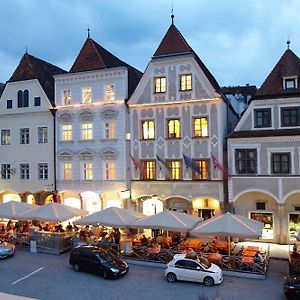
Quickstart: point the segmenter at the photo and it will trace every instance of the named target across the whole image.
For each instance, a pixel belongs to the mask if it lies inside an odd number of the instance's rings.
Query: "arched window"
[[[26,88],[26,90],[24,90],[23,95],[23,107],[28,107],[29,105],[29,92]]]
[[[18,94],[18,108],[23,107],[22,105],[23,99],[23,91],[21,90],[19,90],[17,96]]]

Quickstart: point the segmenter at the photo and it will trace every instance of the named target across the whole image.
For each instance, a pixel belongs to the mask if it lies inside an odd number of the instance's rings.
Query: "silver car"
[[[3,242],[1,243],[0,244],[0,259],[5,258],[11,256],[15,253],[15,245],[12,244],[7,242]]]

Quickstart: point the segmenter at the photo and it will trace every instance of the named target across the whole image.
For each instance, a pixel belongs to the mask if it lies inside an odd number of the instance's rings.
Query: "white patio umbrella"
[[[133,222],[140,218],[142,215],[136,213],[128,210],[116,207],[110,207],[103,210],[99,211],[75,221],[74,224],[79,225],[95,225],[99,224],[101,225],[122,228],[127,227]]]
[[[18,220],[22,219],[22,214],[33,210],[37,208],[38,208],[38,206],[23,202],[13,201],[8,201],[10,202],[2,203],[0,205],[0,217],[3,218]]]
[[[24,219],[31,219],[43,221],[54,222],[59,222],[68,220],[74,217],[75,216],[82,216],[88,214],[85,210],[74,208],[63,204],[51,202],[47,204],[40,206],[36,209],[35,210],[24,213],[21,217]]]
[[[154,215],[142,218],[132,223],[130,227],[135,228],[145,228],[156,229],[176,231],[183,232],[188,232],[191,228],[195,226],[197,222],[201,221],[201,219],[184,213],[177,212],[170,210],[166,210]]]
[[[225,213],[225,214],[211,218],[201,223],[196,225],[190,232],[191,234],[200,235],[206,235],[227,236],[229,245],[229,256],[230,254],[230,237],[256,238],[261,236],[264,225],[263,223],[253,220],[243,216],[232,214],[229,212]]]

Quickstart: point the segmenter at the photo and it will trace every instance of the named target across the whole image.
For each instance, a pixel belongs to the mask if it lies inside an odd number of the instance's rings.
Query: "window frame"
[[[116,162],[114,161],[106,161],[104,162],[105,174],[105,180],[107,181],[111,181],[116,180]]]
[[[193,82],[192,73],[188,73],[186,74],[180,74],[179,77],[179,90],[180,92],[191,91],[193,90]],[[188,79],[190,76],[190,80]]]
[[[89,141],[93,140],[93,123],[91,122],[82,122],[81,125],[81,140],[84,141]],[[87,126],[86,127],[86,128],[83,127]]]
[[[108,121],[104,123],[104,138],[107,139],[115,139],[116,137],[116,122],[114,121]]]
[[[204,116],[200,117],[193,117],[192,120],[193,138],[208,138],[209,136],[208,118],[207,116]],[[203,128],[204,124],[203,126],[201,119],[202,120],[205,119],[206,121],[206,131],[207,135],[204,135],[203,132],[205,132],[205,128]],[[200,120],[200,124],[197,127],[199,127],[199,129],[196,129],[196,124],[196,120]],[[195,133],[199,131],[199,135],[198,135]]]
[[[148,120],[142,120],[141,123],[141,140],[155,140],[155,121],[154,119],[150,119]],[[153,137],[149,137],[151,132],[150,123],[153,123]],[[145,124],[147,128],[145,130]],[[147,137],[145,133],[147,133],[148,136]],[[147,130],[147,132],[144,131]]]
[[[38,144],[47,144],[48,142],[48,127],[46,126],[41,126],[39,127],[38,128]],[[43,131],[44,130],[46,131]]]
[[[297,77],[289,77],[287,78],[283,78],[283,87],[285,90],[296,89],[297,87]],[[292,86],[289,86],[290,83],[293,83]]]
[[[11,164],[10,164],[5,163],[1,164],[1,179],[4,180],[10,180],[12,175],[11,172]]]
[[[115,101],[115,84],[111,84],[112,83],[108,84],[105,84],[104,91],[105,97],[105,101]]]
[[[87,86],[88,87],[82,87],[81,91],[82,93],[82,104],[91,104],[92,102],[92,88]],[[89,98],[88,101],[85,99],[88,94]]]
[[[143,170],[141,173],[142,180],[149,181],[156,180],[157,172],[156,170],[157,164],[155,160],[141,160],[140,162]],[[150,166],[150,164],[153,164],[153,166]]]
[[[300,126],[300,106],[290,106],[286,107],[281,107],[280,110],[281,123],[281,127],[295,127]],[[293,111],[295,112],[295,116],[290,115]],[[288,121],[290,122],[285,122],[285,118],[286,118],[290,119]],[[293,116],[295,118],[295,121],[293,123],[292,120]],[[289,115],[288,116],[284,116],[285,113],[289,113]]]
[[[62,162],[62,174],[63,180],[72,180],[73,178],[73,163],[70,161],[66,161]]]
[[[49,178],[49,168],[48,163],[38,163],[38,179],[41,180],[48,180]]]
[[[72,141],[73,139],[73,124],[62,124],[61,127],[61,141],[68,142],[68,141]]]
[[[272,110],[269,106],[268,108],[255,108],[254,111],[254,128],[268,128],[272,127]],[[258,119],[260,119],[262,120],[262,124],[260,126],[258,123]],[[258,117],[257,114],[259,113],[263,113],[263,114],[261,117]],[[266,122],[265,121],[266,118],[268,118],[268,123]],[[264,115],[265,114],[264,113],[268,113],[268,115]]]
[[[11,99],[7,99],[6,104],[6,109],[12,109],[13,107],[13,100]]]
[[[71,89],[64,89],[62,92],[62,104],[65,106],[71,105]]]
[[[181,122],[180,118],[169,118],[171,119],[167,119],[167,139],[180,139],[181,137]],[[178,136],[173,136],[174,133],[176,133],[176,126],[175,121],[178,121],[179,123],[179,132]],[[175,129],[173,134],[172,132],[172,136],[171,134],[169,128],[170,130],[170,125],[168,124],[173,121],[174,122],[173,129]]]
[[[41,106],[41,97],[39,96],[35,96],[34,99],[34,106],[37,107]]]
[[[82,180],[85,181],[92,181],[94,176],[93,171],[93,162],[89,161],[87,161],[82,163]]]
[[[1,129],[1,145],[11,145],[11,130],[9,129]]]
[[[154,94],[162,94],[167,92],[167,80],[166,76],[158,76],[153,78],[153,88]],[[162,82],[163,80],[165,81],[164,83]]]
[[[177,181],[182,180],[183,178],[183,165],[182,160],[178,160],[179,159],[175,160],[166,160],[166,164],[169,172],[168,176],[168,180]],[[178,166],[176,166],[176,163],[178,163]],[[170,176],[171,174],[171,178]]]
[[[27,144],[27,145],[30,144],[30,129],[28,128],[20,128],[20,144],[24,145]]]
[[[20,170],[20,180],[24,181],[25,180],[30,180],[30,165],[26,163],[24,164],[20,164],[19,168]]]
[[[291,159],[291,153],[289,152],[275,152],[271,153],[271,171],[272,175],[286,175],[291,174],[292,170]],[[276,171],[275,173],[275,166],[274,166],[276,162],[274,160],[275,156],[279,158],[279,171]],[[281,160],[285,157],[287,158],[286,165],[287,163],[287,172],[283,171],[283,165],[281,164],[285,163]]]
[[[257,149],[251,148],[243,149],[245,148],[236,148],[234,153],[235,165],[235,171],[237,175],[257,175],[258,173],[258,153]],[[253,171],[249,171],[251,168],[251,162],[254,162],[254,169]],[[252,159],[249,155],[250,153],[254,153],[254,157]],[[238,158],[238,154],[245,155],[245,157]],[[242,167],[241,169],[240,161],[242,165],[243,164],[245,171],[242,171]]]
[[[194,170],[192,176],[193,176],[193,180],[205,181],[210,179],[210,163],[209,159],[194,159],[193,161],[193,165],[198,169],[200,169],[200,174],[198,171]]]

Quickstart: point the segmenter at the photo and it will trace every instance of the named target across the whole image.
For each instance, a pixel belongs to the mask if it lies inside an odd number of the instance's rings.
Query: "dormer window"
[[[292,78],[284,78],[284,89],[292,89],[297,88],[297,81],[296,79],[298,78],[294,77],[290,77]]]

